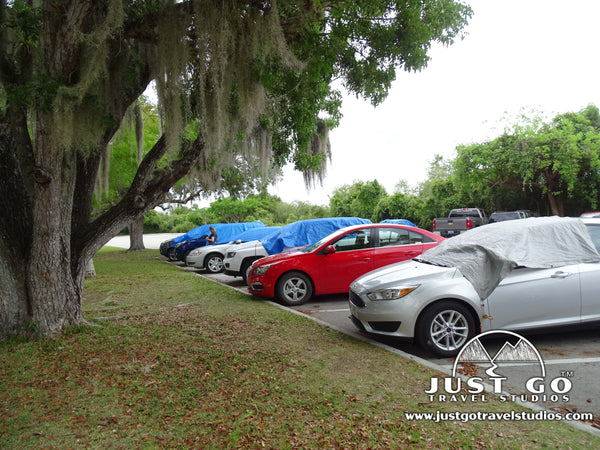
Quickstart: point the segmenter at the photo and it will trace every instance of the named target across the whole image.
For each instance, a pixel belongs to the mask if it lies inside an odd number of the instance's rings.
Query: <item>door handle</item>
[[[560,271],[558,271],[551,275],[551,278],[558,278],[563,279],[568,277],[572,275],[572,273]]]

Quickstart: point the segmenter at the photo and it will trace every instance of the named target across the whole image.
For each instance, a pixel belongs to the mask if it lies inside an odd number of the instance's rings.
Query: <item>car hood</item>
[[[225,243],[221,244],[209,245],[201,247],[194,249],[198,251],[197,255],[198,254],[200,254],[209,253],[216,250],[217,251],[223,252],[233,244],[230,243]]]
[[[382,289],[392,285],[405,284],[419,284],[428,279],[455,278],[453,277],[462,276],[456,268],[452,267],[445,267],[419,262],[415,259],[393,264],[370,272],[356,279],[351,285],[351,289],[359,293],[366,290]]]
[[[230,251],[235,251],[237,252],[249,249],[254,249],[257,245],[261,244],[259,240],[256,240],[252,241],[242,243],[236,244],[235,244],[228,246],[227,250]]]
[[[267,256],[260,259],[255,262],[255,265],[262,265],[260,266],[277,263],[300,256],[301,255],[305,255],[305,253],[298,251],[293,251],[289,252],[285,252]]]

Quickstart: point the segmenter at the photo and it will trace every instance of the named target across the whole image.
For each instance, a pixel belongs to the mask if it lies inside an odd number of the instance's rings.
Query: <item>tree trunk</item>
[[[131,222],[129,226],[130,246],[129,251],[138,251],[145,250],[143,239],[143,232],[144,218],[143,216]]]
[[[88,263],[85,274],[85,278],[94,277],[96,276],[95,266],[92,258],[90,260]]]
[[[561,199],[556,197],[554,193],[557,183],[557,178],[559,178],[559,175],[546,169],[545,173],[547,196],[552,214],[560,217],[564,216],[564,203]]]

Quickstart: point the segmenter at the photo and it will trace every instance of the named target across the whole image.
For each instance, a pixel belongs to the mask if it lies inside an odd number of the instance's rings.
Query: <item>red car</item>
[[[291,306],[303,304],[314,295],[341,293],[348,292],[352,281],[368,272],[386,265],[410,259],[435,246],[445,238],[417,227],[393,224],[379,223],[357,225],[343,228],[300,251],[289,253],[282,253],[262,258],[254,262],[247,280],[250,293],[267,297],[275,297],[284,304]]]

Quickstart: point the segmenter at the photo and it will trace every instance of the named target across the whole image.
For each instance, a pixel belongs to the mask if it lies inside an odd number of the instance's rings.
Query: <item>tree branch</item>
[[[78,247],[78,251],[82,258],[90,258],[111,238],[133,221],[161,202],[164,197],[176,182],[185,176],[197,162],[200,157],[205,146],[204,138],[200,136],[190,145],[180,153],[180,157],[165,168],[158,168],[157,164],[167,151],[166,140],[163,136],[146,155],[140,165],[133,182],[130,188],[121,201],[112,207],[82,229],[82,232],[73,239],[73,245]]]

